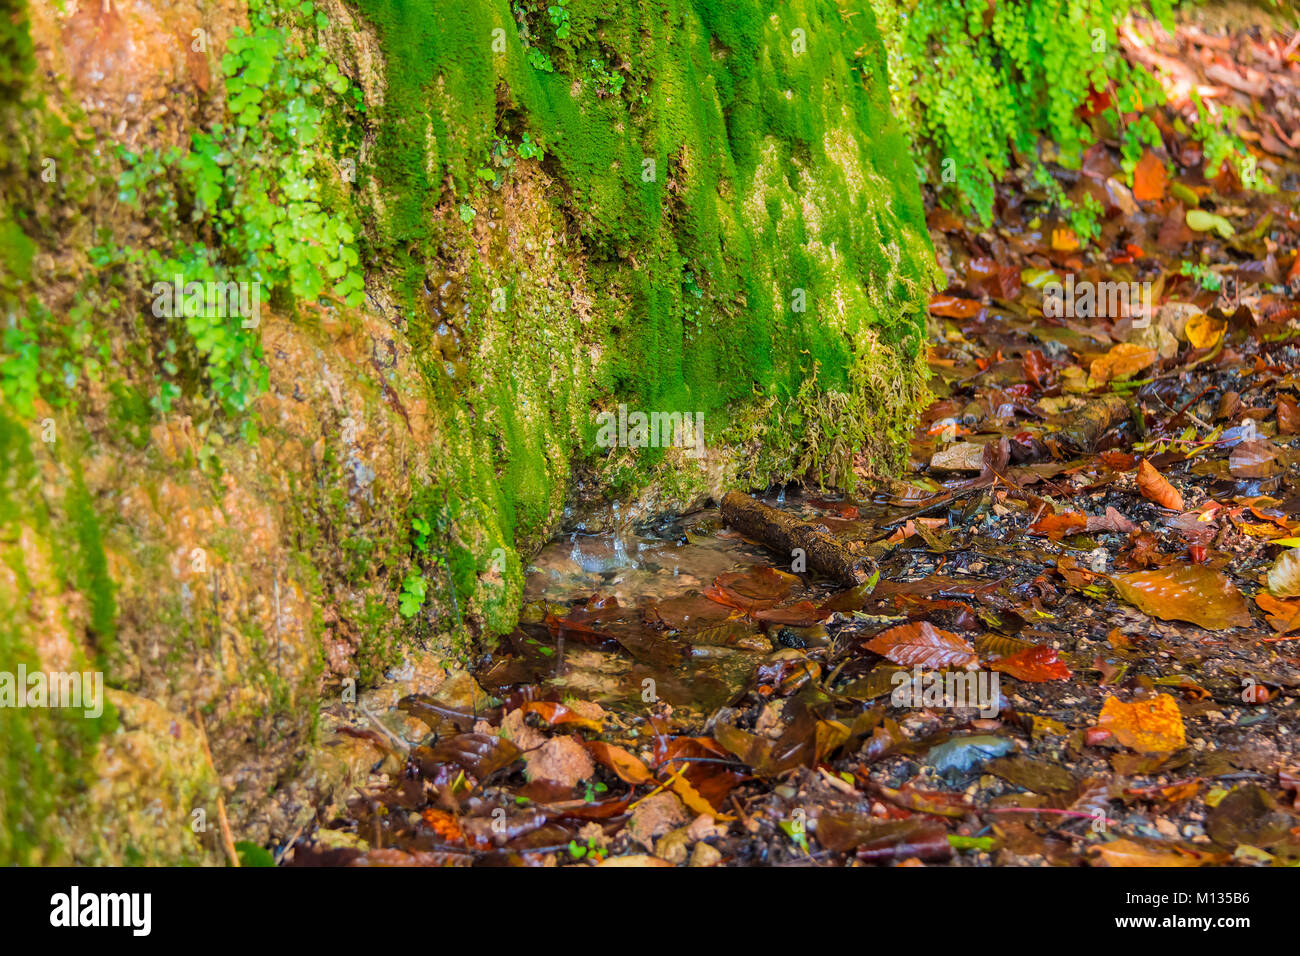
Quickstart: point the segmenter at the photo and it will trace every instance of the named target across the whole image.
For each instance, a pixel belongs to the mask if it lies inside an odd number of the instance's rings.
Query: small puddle
[[[773,567],[773,554],[726,527],[718,510],[711,509],[618,532],[591,534],[574,531],[560,536],[538,554],[528,569],[520,624],[476,675],[487,691],[502,697],[515,687],[535,683],[544,695],[570,696],[641,715],[656,701],[667,702],[679,717],[704,719],[743,691],[761,663],[775,651],[805,648],[827,643],[827,631],[822,625],[796,626],[756,621],[704,596],[720,576]],[[870,504],[845,507],[854,519],[835,517],[837,503],[775,488],[764,500],[771,505],[820,522],[848,537],[872,525],[860,515],[878,510]],[[832,588],[806,574],[791,578],[783,604],[824,600]]]

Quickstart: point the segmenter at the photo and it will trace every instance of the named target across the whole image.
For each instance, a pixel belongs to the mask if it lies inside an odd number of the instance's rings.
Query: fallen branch
[[[854,587],[867,580],[866,559],[850,551],[824,527],[804,522],[735,490],[723,497],[721,509],[724,520],[747,537],[788,558],[794,558],[796,549],[803,550],[809,568],[831,578],[844,587]]]

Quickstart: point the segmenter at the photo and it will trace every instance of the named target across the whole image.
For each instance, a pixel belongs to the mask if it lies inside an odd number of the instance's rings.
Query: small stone
[[[691,855],[689,866],[694,867],[709,867],[717,865],[721,861],[722,855],[716,848],[705,842],[698,842],[695,846]]]
[[[660,836],[687,822],[688,818],[683,806],[677,796],[670,792],[663,792],[643,800],[633,812],[626,829],[630,837],[648,849],[653,851],[655,838]]]

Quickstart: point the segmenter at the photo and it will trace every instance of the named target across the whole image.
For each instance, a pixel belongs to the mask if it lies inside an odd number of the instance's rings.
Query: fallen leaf
[[[979,314],[984,307],[979,301],[968,299],[946,294],[936,294],[930,300],[929,309],[932,313],[939,316],[962,319],[971,318]]]
[[[1278,459],[1278,448],[1272,442],[1262,439],[1242,442],[1233,448],[1229,457],[1229,471],[1236,478],[1268,478],[1278,474],[1283,468]]]
[[[1126,342],[1113,346],[1107,354],[1093,361],[1090,367],[1089,384],[1091,388],[1135,373],[1153,365],[1159,356],[1157,350]]]
[[[1166,195],[1167,175],[1164,163],[1152,151],[1147,150],[1137,164],[1133,176],[1133,194],[1136,199],[1142,201],[1159,201]]]
[[[1051,248],[1056,251],[1076,251],[1079,247],[1079,241],[1073,229],[1066,227],[1052,229],[1051,234]]]
[[[716,602],[748,612],[770,608],[786,597],[799,579],[795,576],[767,566],[743,571],[719,575],[711,586],[704,592],[705,596]]]
[[[925,667],[963,666],[971,670],[978,666],[978,658],[972,646],[958,635],[936,628],[928,622],[912,622],[894,627],[880,633],[866,644],[866,648],[897,663],[910,666],[917,665]]]
[[[1190,318],[1185,326],[1184,333],[1189,343],[1195,348],[1200,349],[1213,347],[1222,339],[1227,327],[1226,321],[1213,318],[1204,313],[1199,313]]]
[[[592,730],[599,733],[603,730],[603,726],[599,721],[582,716],[563,704],[546,701],[533,701],[522,704],[520,708],[524,713],[537,713],[549,726],[569,725]]]
[[[1266,615],[1267,621],[1274,631],[1280,634],[1286,634],[1300,628],[1300,599],[1284,600],[1275,597],[1266,592],[1261,592],[1255,597],[1256,604]]]
[[[1229,221],[1223,217],[1198,208],[1187,211],[1185,219],[1187,226],[1191,229],[1198,232],[1213,231],[1222,238],[1227,239],[1235,235],[1235,230]]]
[[[1028,682],[1044,682],[1054,680],[1065,680],[1072,676],[1070,669],[1060,658],[1056,649],[1042,645],[1036,645],[995,661],[989,665],[992,669],[1006,673],[1016,679]]]
[[[1284,396],[1279,396],[1277,404],[1276,416],[1279,433],[1291,435],[1300,434],[1300,405]]]
[[[752,618],[771,624],[798,627],[807,627],[827,619],[834,612],[820,609],[807,599],[790,606],[761,610],[753,613]]]
[[[1112,696],[1107,698],[1100,713],[1098,728],[1107,730],[1123,745],[1141,753],[1152,754],[1167,753],[1182,749],[1186,744],[1183,720],[1176,701],[1170,695],[1160,694],[1152,698],[1126,703]]]
[[[930,459],[930,468],[934,470],[947,471],[965,471],[978,472],[982,470],[984,458],[984,445],[968,442],[955,442],[937,450]]]
[[[1180,492],[1171,485],[1149,461],[1144,459],[1140,462],[1136,480],[1138,489],[1142,496],[1166,509],[1180,511],[1184,510],[1184,501]]]
[[[1111,576],[1110,580],[1122,598],[1151,616],[1166,620],[1188,621],[1211,630],[1219,630],[1237,626],[1251,626],[1251,617],[1244,597],[1227,576],[1220,571],[1199,565],[1175,564],[1167,567]]]
[[[1292,548],[1280,555],[1268,573],[1267,579],[1269,591],[1274,597],[1283,598],[1300,597],[1300,548]]]
[[[638,757],[621,747],[601,741],[584,741],[583,745],[595,760],[612,771],[624,782],[635,785],[650,783],[654,778],[650,771]]]
[[[1047,514],[1029,526],[1028,532],[1032,534],[1044,535],[1054,540],[1059,540],[1066,535],[1078,533],[1086,529],[1088,522],[1087,516],[1080,512],[1069,511],[1058,514]]]
[[[1242,844],[1258,847],[1272,846],[1285,840],[1293,823],[1292,818],[1280,808],[1273,795],[1259,785],[1247,784],[1233,789],[1206,815],[1206,831],[1217,844],[1226,848],[1233,848]]]
[[[1164,849],[1146,846],[1126,838],[1121,838],[1089,848],[1089,853],[1109,867],[1198,867],[1214,861],[1211,857],[1195,852],[1179,852],[1173,849]]]

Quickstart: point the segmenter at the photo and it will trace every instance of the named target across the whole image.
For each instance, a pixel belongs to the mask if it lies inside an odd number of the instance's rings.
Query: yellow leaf
[[[1116,345],[1105,355],[1093,361],[1090,368],[1089,384],[1093,387],[1138,372],[1155,363],[1159,353],[1154,349],[1147,348],[1131,343],[1121,343]]]
[[[1073,251],[1079,249],[1079,242],[1075,233],[1070,227],[1052,229],[1051,240],[1051,249],[1058,251]]]
[[[1199,349],[1212,347],[1218,343],[1223,336],[1227,326],[1226,320],[1215,319],[1204,313],[1200,313],[1190,318],[1185,327],[1185,334],[1190,344],[1195,348]]]

